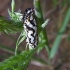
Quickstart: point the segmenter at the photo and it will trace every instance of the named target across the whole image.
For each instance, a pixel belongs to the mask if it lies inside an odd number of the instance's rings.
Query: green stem
[[[43,16],[40,4],[40,0],[34,0],[35,13],[36,17],[37,17],[38,27],[40,27],[38,30],[39,32],[41,29],[41,26],[44,22]],[[42,31],[44,38],[45,41],[46,39],[46,44],[48,47],[48,48],[50,52],[49,42],[48,44],[48,39],[45,27]]]

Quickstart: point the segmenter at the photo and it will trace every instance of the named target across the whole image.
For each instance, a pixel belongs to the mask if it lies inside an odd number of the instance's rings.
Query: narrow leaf
[[[47,19],[42,25],[42,26],[40,27],[45,28],[48,23],[48,21],[51,19]]]
[[[17,42],[16,43],[15,55],[17,55],[17,51],[18,47],[20,44],[21,43],[25,40],[26,37],[25,32],[26,31],[22,31],[18,38]]]
[[[15,3],[15,1],[13,0],[12,1],[11,3],[12,13],[14,13]]]
[[[30,51],[25,51],[22,53],[18,55],[14,56],[11,57],[3,62],[0,63],[0,70],[14,70],[12,69],[16,70],[14,69],[19,70],[26,70],[27,67],[30,61],[31,57],[34,52],[34,50],[28,50]]]
[[[54,57],[57,52],[58,48],[62,38],[61,39],[62,35],[62,34],[65,30],[68,23],[70,19],[70,6],[69,8],[66,15],[62,26],[59,32],[59,33],[56,38],[53,44],[50,54],[50,59],[52,59]]]

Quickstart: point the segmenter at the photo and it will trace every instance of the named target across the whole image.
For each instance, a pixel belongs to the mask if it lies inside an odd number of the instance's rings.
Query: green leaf
[[[15,3],[15,1],[13,0],[12,1],[11,3],[12,13],[14,13]]]
[[[18,55],[10,57],[10,58],[0,63],[0,70],[14,70],[12,69],[16,70],[14,69],[19,70],[26,70],[26,68],[27,68],[29,63],[32,56],[35,51],[36,50],[28,50],[30,51],[25,51],[22,53]]]
[[[18,47],[20,44],[21,43],[25,40],[26,36],[25,31],[22,31],[18,38],[17,42],[16,43],[15,55],[17,55],[17,51]]]
[[[43,21],[44,22],[43,16],[40,4],[40,0],[34,0],[34,2],[35,14],[37,17],[38,18],[42,19],[41,22],[42,20],[41,25]]]
[[[21,22],[23,17],[23,13],[22,15],[20,10],[17,12],[14,11],[15,6],[15,2],[16,1],[12,0],[11,5],[12,11],[11,13],[9,9],[8,8],[8,12],[10,16],[10,19],[15,22]]]
[[[23,26],[22,22],[17,22],[17,23],[13,21],[9,20],[8,20],[5,18],[0,16],[0,33],[3,32],[1,33],[13,34],[19,32],[23,30]]]
[[[25,51],[18,55],[10,57],[10,58],[0,63],[0,70],[26,70],[27,67],[32,57],[32,56],[36,50],[42,46],[44,46],[45,42],[38,44],[38,46],[34,49],[27,51]]]
[[[45,28],[48,23],[48,21],[51,19],[47,19],[42,25],[42,26],[40,27]]]
[[[8,8],[8,12],[11,17],[12,15],[9,9]]]
[[[44,38],[44,37],[42,30],[39,34],[38,43],[41,44],[39,43],[44,43],[44,46],[40,46],[40,48],[38,48],[37,53],[41,53],[39,52],[45,47],[46,41]]]
[[[65,30],[68,23],[70,19],[70,6],[69,8],[66,15],[62,26],[59,32],[59,33],[56,38],[53,44],[52,48],[50,52],[50,57],[48,58],[52,59],[55,55],[56,54],[60,43],[62,38],[62,34]]]

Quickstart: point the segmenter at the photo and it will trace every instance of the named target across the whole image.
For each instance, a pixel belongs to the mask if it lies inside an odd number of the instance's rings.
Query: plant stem
[[[44,23],[43,15],[42,12],[40,4],[40,0],[34,0],[34,4],[35,12],[36,18],[37,16],[38,27],[40,27],[38,30],[39,32],[41,28],[40,26]],[[42,31],[44,38],[45,41],[46,39],[46,44],[48,47],[49,52],[50,51],[49,42],[48,44],[48,39],[45,27]]]

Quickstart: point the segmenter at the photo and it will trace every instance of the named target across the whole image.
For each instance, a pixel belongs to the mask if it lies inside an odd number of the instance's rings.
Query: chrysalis
[[[23,26],[27,36],[25,37],[27,37],[26,40],[27,44],[29,47],[31,49],[36,47],[38,42],[37,35],[37,26],[36,22],[34,9],[30,8],[29,8],[25,10],[23,17],[23,21],[24,25]]]

